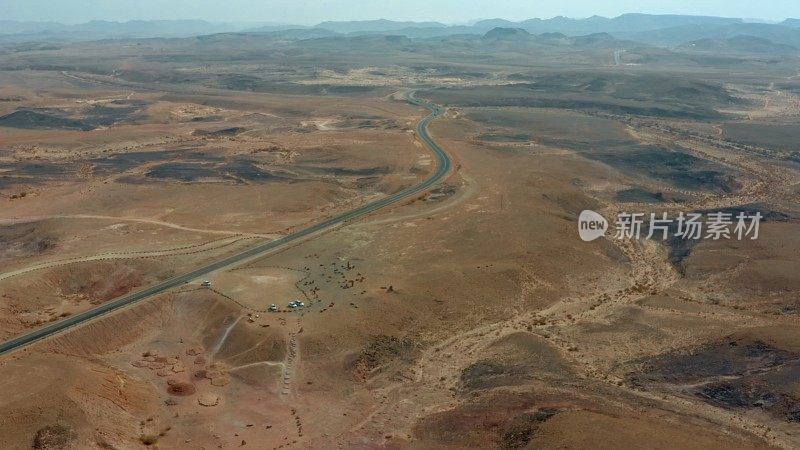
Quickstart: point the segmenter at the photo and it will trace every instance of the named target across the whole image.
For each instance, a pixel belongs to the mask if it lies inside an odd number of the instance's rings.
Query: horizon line
[[[144,19],[89,19],[81,21],[35,20],[0,19],[0,23],[5,22],[40,24],[51,23],[68,26],[84,25],[97,22],[123,24],[134,22],[202,22],[221,25],[248,24],[266,26],[300,26],[313,28],[327,22],[338,23],[350,23],[384,21],[400,23],[424,23],[429,22],[441,24],[447,27],[468,26],[473,26],[479,22],[493,20],[501,20],[516,24],[531,20],[540,20],[545,21],[557,19],[565,19],[578,21],[599,18],[610,20],[617,19],[624,16],[634,15],[660,17],[671,17],[669,16],[714,18],[740,20],[745,23],[764,23],[779,24],[797,17],[786,17],[782,19],[768,19],[764,18],[684,14],[673,13],[665,14],[657,14],[634,12],[628,12],[611,17],[594,14],[590,16],[580,17],[574,17],[559,15],[545,18],[541,17],[532,17],[525,19],[516,20],[499,17],[492,17],[473,19],[467,21],[447,22],[430,19],[420,20],[390,19],[383,17],[364,19],[338,20],[324,20],[314,23],[265,21],[253,20],[234,20],[218,21],[201,18],[185,18],[163,19],[158,18]]]

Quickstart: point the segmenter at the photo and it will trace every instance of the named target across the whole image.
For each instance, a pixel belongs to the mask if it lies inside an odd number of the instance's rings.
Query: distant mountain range
[[[511,22],[500,19],[495,19],[480,21],[473,25],[477,28],[512,27],[520,28],[532,33],[558,32],[569,35],[582,35],[603,32],[609,33],[620,32],[638,32],[690,25],[701,25],[707,27],[712,27],[743,23],[743,19],[735,19],[699,16],[630,14],[625,14],[615,18],[608,18],[597,16],[584,19],[572,19],[564,17],[557,17],[550,19],[531,19],[520,22]]]
[[[83,24],[69,25],[53,22],[24,22],[4,20],[0,20],[0,35],[18,35],[30,38],[40,37],[45,38],[61,38],[75,40],[114,38],[184,37],[225,32],[241,32],[257,26],[265,27],[274,26],[273,31],[281,29],[296,28],[296,26],[282,27],[276,24],[262,23],[215,23],[199,20],[163,20],[145,21],[139,20],[123,22],[99,21],[91,21]]]
[[[341,22],[329,21],[318,24],[315,28],[320,28],[344,34],[366,32],[388,32],[406,29],[421,28],[445,29],[447,26],[441,23],[435,22],[400,22],[383,19],[378,20],[362,21],[347,21]]]
[[[681,46],[687,50],[713,52],[719,54],[730,51],[735,52],[768,53],[776,54],[785,53],[798,53],[798,48],[789,45],[776,43],[768,39],[750,36],[739,35],[731,38],[715,39],[708,38],[690,42]]]
[[[194,20],[172,21],[140,21],[118,22],[94,21],[77,25],[67,25],[51,22],[30,22],[0,21],[0,38],[4,41],[69,40],[87,40],[121,38],[186,37],[221,33],[271,33],[286,39],[306,39],[344,35],[390,34],[420,39],[459,35],[484,35],[497,28],[523,31],[529,34],[559,33],[569,37],[607,33],[615,38],[663,46],[674,46],[706,40],[724,40],[742,36],[768,40],[779,45],[800,48],[800,19],[789,19],[776,24],[748,22],[742,19],[701,16],[672,15],[625,14],[614,18],[595,16],[584,19],[557,17],[550,19],[532,19],[516,22],[500,19],[481,20],[472,25],[450,26],[437,22],[403,22],[384,20],[323,22],[313,27],[270,23],[215,23]],[[509,32],[496,30],[495,35]],[[489,39],[500,37],[489,34]]]

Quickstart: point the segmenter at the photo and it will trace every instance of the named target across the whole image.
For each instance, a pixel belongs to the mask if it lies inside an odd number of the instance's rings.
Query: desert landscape
[[[760,28],[716,19],[681,37],[641,28],[630,17],[597,25],[576,21],[565,24],[496,22],[451,28],[342,22],[312,27],[135,37],[80,30],[0,34],[0,396],[0,447],[9,449],[418,448],[800,448],[800,31],[796,21]],[[762,218],[758,240],[580,239],[577,216],[586,209],[612,219],[622,212],[759,214]]]

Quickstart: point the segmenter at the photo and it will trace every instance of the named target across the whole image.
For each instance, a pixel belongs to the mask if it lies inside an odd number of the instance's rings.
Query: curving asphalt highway
[[[105,303],[98,307],[69,317],[26,334],[18,336],[0,344],[0,355],[19,349],[39,340],[55,335],[65,330],[186,283],[216,271],[234,266],[246,260],[264,255],[315,234],[329,230],[344,223],[361,218],[378,210],[423,192],[444,178],[451,169],[451,161],[448,155],[430,136],[427,128],[431,121],[442,114],[444,109],[437,105],[415,97],[412,91],[405,96],[407,101],[415,105],[428,108],[431,112],[417,124],[416,130],[417,134],[434,154],[437,159],[437,170],[430,177],[420,184],[405,189],[387,197],[367,204],[347,212],[342,213],[294,233],[269,242],[256,245],[235,255],[217,261],[187,273],[164,281],[140,291],[131,293]]]

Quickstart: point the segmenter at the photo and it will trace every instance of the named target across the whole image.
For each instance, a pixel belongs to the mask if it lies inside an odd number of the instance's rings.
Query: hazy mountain
[[[595,16],[583,19],[573,19],[565,17],[557,17],[549,19],[531,19],[519,22],[514,22],[499,18],[482,20],[471,26],[454,26],[450,27],[434,22],[395,22],[386,20],[346,22],[324,22],[317,26],[342,33],[357,34],[372,34],[385,32],[404,35],[408,37],[421,38],[461,34],[484,34],[495,28],[514,29],[522,29],[531,34],[538,34],[555,32],[573,36],[584,36],[597,33],[626,34],[694,26],[709,29],[744,24],[743,19],[700,16],[632,14],[626,14],[613,18]],[[679,44],[689,39],[677,40]]]
[[[651,44],[673,46],[704,39],[728,39],[740,36],[750,36],[769,40],[778,43],[800,48],[800,29],[781,25],[757,23],[739,23],[718,27],[712,27],[697,25],[691,25],[634,33],[618,32],[613,34],[618,37]]]
[[[66,25],[54,22],[24,22],[4,20],[0,20],[0,35],[21,34],[27,34],[40,33],[46,31],[60,31],[69,27]]]
[[[481,29],[485,28],[487,29],[498,28],[514,28],[517,24],[514,22],[504,19],[497,18],[493,19],[488,19],[479,21],[472,25],[475,28]]]
[[[666,15],[630,14],[625,14],[612,19],[607,19],[602,31],[612,33],[618,31],[644,31],[660,29],[679,26],[694,25],[710,27],[743,23],[743,20],[738,18],[726,18],[706,16]],[[603,24],[603,20],[596,23]]]
[[[231,31],[232,27],[222,24],[213,24],[208,22],[196,20],[162,21],[148,21],[137,20],[125,22],[93,21],[83,24],[70,27],[70,31],[79,32],[90,32],[106,34],[112,36],[136,37],[189,35],[200,33]]]
[[[483,34],[495,28],[514,29],[521,29],[533,34],[556,32],[574,36],[583,36],[596,33],[635,32],[661,29],[679,26],[696,25],[706,27],[715,27],[733,24],[743,23],[742,19],[736,19],[696,16],[666,15],[627,14],[614,18],[607,18],[596,16],[584,19],[574,19],[563,17],[557,17],[550,19],[531,19],[519,22],[514,22],[499,18],[482,20],[471,26],[448,26],[435,22],[398,22],[386,20],[342,22],[322,22],[318,27],[346,34],[371,34],[384,33],[399,34],[414,38],[426,38],[440,36],[463,34]]]
[[[535,46],[587,48],[623,48],[637,46],[632,42],[619,40],[607,33],[597,33],[581,36],[570,36],[560,33],[543,33],[536,36],[521,28],[509,28],[497,27],[492,29],[480,38],[481,43],[489,45],[506,44],[512,47],[519,45],[527,47]]]
[[[294,28],[284,29],[265,33],[265,34],[279,38],[292,40],[299,39],[314,39],[332,37],[341,36],[341,33],[337,33],[323,28],[302,28],[298,29]]]
[[[498,27],[507,28],[519,28],[535,34],[551,32],[557,32],[569,35],[586,35],[596,33],[613,33],[618,31],[635,32],[689,25],[720,26],[743,22],[742,19],[735,19],[700,16],[670,15],[626,14],[613,18],[594,16],[583,19],[574,19],[560,16],[549,19],[530,19],[519,22],[513,22],[499,18],[477,21],[472,27],[479,29],[489,29]]]
[[[412,28],[434,28],[443,29],[448,27],[446,25],[436,22],[400,22],[381,19],[380,20],[360,21],[329,21],[320,23],[315,27],[342,33],[369,32],[388,32]]]
[[[136,20],[124,22],[100,21],[91,21],[83,24],[71,25],[49,22],[26,22],[4,21],[0,22],[0,35],[22,35],[31,38],[41,37],[48,38],[60,38],[76,40],[86,40],[112,38],[186,37],[207,34],[244,31],[257,25],[268,26],[278,26],[273,24],[243,23],[215,23],[199,20],[165,20],[151,21]]]
[[[451,36],[456,35],[467,35],[480,36],[487,30],[478,30],[473,27],[467,26],[451,26],[446,28],[436,27],[423,28],[413,27],[387,31],[362,31],[346,33],[352,35],[377,35],[381,34],[400,35],[411,38],[420,39]]]
[[[743,19],[735,19],[700,16],[668,15],[625,14],[614,18],[595,16],[584,19],[574,19],[563,17],[557,17],[550,19],[531,19],[520,22],[515,25],[532,33],[559,32],[566,34],[581,35],[596,33],[612,33],[620,31],[629,32],[634,32],[654,30],[679,26],[696,25],[711,27],[740,23]]]
[[[790,18],[781,23],[781,25],[800,28],[800,19],[798,19]]]
[[[773,53],[796,52],[798,48],[784,44],[780,44],[764,38],[752,36],[739,35],[732,38],[724,39],[703,39],[687,43],[681,46],[682,49],[698,51],[705,51],[718,53],[723,52],[741,52],[764,53]]]
[[[582,36],[576,36],[572,38],[572,45],[581,46],[610,45],[612,45],[619,42],[615,37],[608,33],[602,32],[600,33],[593,33],[588,35]]]
[[[519,28],[508,28],[496,27],[489,31],[483,36],[483,40],[488,41],[494,41],[503,40],[507,41],[512,40],[514,41],[527,40],[531,39],[531,34],[524,30]]]
[[[310,27],[298,25],[265,25],[260,27],[249,28],[245,30],[246,32],[263,33],[279,32],[291,30],[307,30],[312,28]]]

